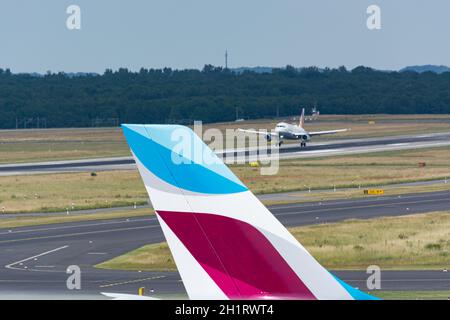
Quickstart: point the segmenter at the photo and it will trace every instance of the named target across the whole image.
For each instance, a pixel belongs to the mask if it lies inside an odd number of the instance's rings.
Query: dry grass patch
[[[52,129],[30,130],[10,130],[0,131],[0,163],[11,163],[73,159],[103,157],[126,156],[130,154],[122,132],[120,128],[84,128],[82,129]]]
[[[327,189],[335,187],[352,187],[378,185],[384,185],[403,182],[421,181],[446,178],[450,178],[450,147],[415,150],[397,151],[321,158],[285,160],[280,161],[280,168],[278,174],[270,176],[260,176],[260,169],[247,166],[231,166],[231,168],[251,190],[257,193],[271,193],[289,191],[313,189]],[[428,166],[419,169],[418,162],[426,162]]]
[[[306,192],[290,193],[288,198],[277,200],[272,200],[262,201],[266,205],[270,205],[287,204],[309,202],[314,202],[336,200],[348,199],[369,198],[374,196],[364,195],[364,188],[347,188],[345,189],[338,189],[335,191],[331,190]],[[424,193],[446,191],[450,190],[450,181],[448,184],[440,183],[434,184],[430,184],[425,187],[420,185],[414,186],[388,186],[384,188],[386,196],[405,195],[419,193]]]
[[[71,173],[13,176],[0,177],[0,208],[8,213],[19,212],[42,212],[63,211],[67,208],[71,211],[84,209],[113,207],[147,203],[148,196],[138,172],[133,170],[98,172],[95,177],[88,173]]]
[[[294,228],[290,230],[296,238],[322,263],[330,269],[363,269],[372,264],[378,265],[383,269],[446,269],[450,267],[450,212],[445,212],[368,220],[351,220],[341,223]]]
[[[129,270],[134,270],[151,271],[155,270],[160,271],[176,271],[176,267],[172,256],[166,242],[161,243],[146,245],[131,252],[99,264],[95,266],[104,269]]]

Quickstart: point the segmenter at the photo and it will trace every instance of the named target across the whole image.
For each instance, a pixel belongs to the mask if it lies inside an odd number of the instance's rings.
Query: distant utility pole
[[[228,53],[226,49],[225,54],[225,69],[228,69]]]

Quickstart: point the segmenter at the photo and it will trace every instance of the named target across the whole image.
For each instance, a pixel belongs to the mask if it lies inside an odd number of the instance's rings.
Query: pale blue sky
[[[288,63],[299,67],[312,65],[335,67],[342,65],[352,68],[358,65],[365,65],[381,69],[397,69],[407,65],[424,64],[441,64],[450,65],[450,1],[446,0],[231,0],[224,1],[207,0],[0,0],[0,68],[11,68],[12,72],[79,71],[103,72],[105,68],[127,67],[134,70],[144,67],[201,68],[205,64],[223,65],[225,48],[229,51],[229,67],[252,66],[284,66]],[[71,4],[80,5],[82,12],[82,31],[69,31],[66,27],[66,8]],[[382,31],[369,31],[366,26],[366,8],[371,4],[378,4],[382,10]]]

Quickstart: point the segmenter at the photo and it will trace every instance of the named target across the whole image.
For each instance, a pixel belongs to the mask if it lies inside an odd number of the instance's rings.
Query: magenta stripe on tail
[[[179,212],[157,211],[159,215],[214,281],[229,298],[243,298],[274,297],[310,299],[315,299],[315,297],[269,241],[261,232],[251,225],[242,221],[218,215],[201,213]]]

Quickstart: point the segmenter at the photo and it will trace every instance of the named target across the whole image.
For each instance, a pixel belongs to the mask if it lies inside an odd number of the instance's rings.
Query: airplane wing
[[[323,135],[334,134],[338,133],[345,132],[349,131],[351,129],[339,129],[339,130],[321,131],[313,132],[309,132],[309,135],[312,136],[318,136]]]
[[[277,133],[268,131],[264,131],[250,130],[242,129],[238,129],[238,131],[243,132],[251,133],[256,134],[263,135],[265,136],[270,135],[274,137],[277,137],[278,135]]]

